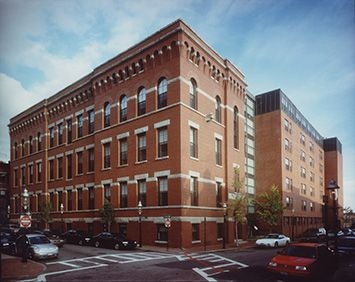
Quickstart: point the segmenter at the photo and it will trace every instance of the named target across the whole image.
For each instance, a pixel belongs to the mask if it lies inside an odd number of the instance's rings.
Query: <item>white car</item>
[[[273,247],[275,248],[283,246],[287,246],[290,242],[290,238],[284,235],[275,233],[270,233],[272,234],[269,234],[265,237],[257,240],[256,242],[256,246],[259,247]]]

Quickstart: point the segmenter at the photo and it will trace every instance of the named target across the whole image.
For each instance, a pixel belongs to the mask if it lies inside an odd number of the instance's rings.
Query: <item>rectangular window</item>
[[[106,143],[104,144],[103,145],[104,153],[103,164],[103,168],[109,168],[111,167],[110,158],[110,143]]]
[[[104,197],[105,201],[111,202],[111,184],[104,184]]]
[[[156,225],[157,227],[157,241],[166,242],[168,241],[168,231],[164,224],[158,224]]]
[[[216,182],[216,207],[221,207],[222,205],[222,184],[220,182]]]
[[[33,165],[29,165],[29,183],[32,184],[33,182]]]
[[[144,179],[140,180],[138,180],[138,201],[141,201],[142,205],[145,206],[146,206],[146,180]]]
[[[25,185],[26,183],[26,168],[24,167],[21,168],[21,173],[22,181],[21,185]]]
[[[128,143],[127,138],[123,138],[119,140],[120,144],[120,165],[127,165],[128,163]]]
[[[54,127],[52,127],[49,129],[50,133],[50,147],[53,147],[54,145]]]
[[[61,145],[63,142],[63,124],[61,123],[59,124],[58,125],[58,145]]]
[[[49,178],[50,180],[54,180],[54,160],[50,160],[49,163]]]
[[[127,203],[128,193],[127,186],[127,182],[123,181],[125,182],[120,182],[120,207],[122,208],[126,208],[128,206]]]
[[[63,176],[63,159],[64,158],[60,157],[57,159],[58,173],[58,178],[62,178]]]
[[[83,118],[82,114],[81,114],[77,116],[77,138],[79,138],[83,136]]]
[[[220,139],[216,138],[215,141],[215,157],[216,165],[217,165],[221,166],[222,164],[222,141]]]
[[[138,153],[137,151],[138,157],[138,162],[145,161],[146,159],[146,133],[140,133],[142,134],[138,134]]]
[[[196,128],[192,127],[190,127],[190,134],[189,138],[190,144],[190,157],[197,158],[198,158],[198,134],[197,134],[198,132]]]
[[[163,127],[158,129],[158,158],[160,158],[168,156],[168,132],[167,127]]]
[[[83,208],[83,190],[82,188],[78,188],[77,190],[78,196],[78,210],[82,210]]]
[[[217,239],[222,239],[224,235],[224,223],[217,223]]]
[[[196,241],[200,240],[199,224],[192,224],[192,241]]]
[[[72,143],[72,121],[73,120],[69,119],[67,121],[67,142],[68,144]]]
[[[40,162],[38,163],[37,164],[37,182],[41,182],[42,178],[42,163]]]
[[[79,175],[83,173],[83,152],[77,152],[77,174]]]
[[[18,176],[18,170],[16,169],[14,169],[14,186],[18,186],[18,181],[19,177],[18,179],[19,174]]]
[[[63,202],[63,193],[62,191],[58,191],[58,198],[57,207],[57,211],[60,211],[60,208],[61,204],[65,204]]]
[[[72,154],[68,154],[70,155],[67,155],[67,179],[72,179]]]
[[[90,110],[89,112],[88,110],[88,134],[90,134],[94,132],[95,113],[94,110]]]
[[[42,148],[41,134],[40,131],[37,135],[37,151],[40,151]]]
[[[68,211],[72,210],[72,190],[67,190],[67,205]]]
[[[167,206],[168,204],[168,178],[166,177],[159,177],[158,180],[158,196],[159,206]]]
[[[89,187],[88,190],[89,195],[89,199],[88,208],[90,209],[94,209],[95,207],[95,192],[94,187]]]
[[[190,190],[191,206],[197,206],[198,204],[198,186],[197,177],[191,177],[190,182]]]
[[[88,148],[88,172],[93,172],[94,170],[95,163],[94,156],[94,148],[90,148],[89,150]]]

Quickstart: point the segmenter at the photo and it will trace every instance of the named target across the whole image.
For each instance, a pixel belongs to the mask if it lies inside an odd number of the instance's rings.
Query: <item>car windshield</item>
[[[267,238],[272,239],[276,239],[280,236],[277,234],[270,234],[265,237]]]
[[[32,245],[39,244],[46,244],[50,243],[50,240],[45,236],[38,236],[34,237],[30,237],[29,239],[29,243]]]
[[[303,246],[290,246],[286,248],[282,251],[283,256],[284,255],[294,256],[298,257],[311,258],[316,258],[316,248]]]

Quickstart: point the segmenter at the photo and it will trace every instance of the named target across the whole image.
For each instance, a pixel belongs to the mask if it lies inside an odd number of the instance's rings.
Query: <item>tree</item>
[[[114,210],[112,206],[111,202],[105,199],[104,205],[103,206],[100,210],[100,214],[102,219],[106,225],[107,227],[107,231],[110,232],[111,225],[114,221]]]
[[[346,227],[350,227],[352,223],[352,220],[351,220],[353,216],[354,212],[353,211],[350,207],[344,207],[343,210],[343,220],[344,224]]]
[[[267,223],[270,228],[270,232],[272,232],[272,227],[277,226],[282,216],[283,211],[283,207],[281,195],[277,186],[273,185],[268,192],[265,192],[257,196],[255,201],[256,213],[258,218],[262,221]]]
[[[48,229],[49,227],[49,223],[52,219],[52,217],[51,213],[53,210],[52,206],[51,205],[50,201],[46,200],[42,202],[39,209],[39,219],[45,223],[45,229]]]
[[[234,172],[234,179],[232,185],[234,189],[234,193],[231,193],[232,197],[232,198],[229,199],[228,204],[228,215],[234,218],[235,222],[236,245],[239,246],[238,229],[238,223],[242,223],[245,219],[246,212],[247,198],[243,189],[242,190],[243,184],[244,183],[240,180],[239,175],[239,169],[235,167]]]

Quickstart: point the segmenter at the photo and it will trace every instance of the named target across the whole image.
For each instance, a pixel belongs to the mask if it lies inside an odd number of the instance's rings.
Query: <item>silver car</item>
[[[57,258],[59,253],[58,247],[52,243],[50,241],[45,235],[37,234],[26,234],[19,237],[16,241],[16,254],[20,256],[27,254],[28,258],[34,259]],[[27,250],[23,249],[27,247]]]

